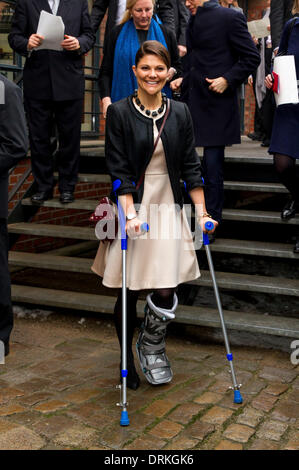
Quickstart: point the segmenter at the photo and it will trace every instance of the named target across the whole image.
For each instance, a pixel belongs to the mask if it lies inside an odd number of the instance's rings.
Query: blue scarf
[[[135,57],[137,52],[140,47],[138,36],[135,26],[131,18],[129,21],[125,23],[120,33],[116,42],[114,57],[111,97],[112,102],[114,102],[124,98],[132,94],[137,87],[137,82],[132,67],[135,63]],[[167,49],[167,45],[162,31],[156,20],[152,18],[149,30],[148,29],[147,40],[156,40],[163,44]],[[171,91],[168,84],[162,90],[168,95],[166,96],[171,97]]]

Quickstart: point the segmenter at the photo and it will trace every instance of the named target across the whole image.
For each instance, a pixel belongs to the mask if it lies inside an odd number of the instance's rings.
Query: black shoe
[[[268,139],[264,139],[262,143],[261,142],[261,147],[269,147],[270,145],[270,140]]]
[[[63,204],[70,203],[74,201],[74,196],[72,191],[62,191],[60,195],[60,202]]]
[[[251,133],[250,133],[246,136],[248,137],[252,140],[256,141],[260,141],[263,140],[263,136],[262,135],[255,132]]]
[[[281,216],[282,220],[288,220],[291,218],[295,217],[297,206],[297,204],[295,200],[291,200],[286,204],[281,213]]]
[[[41,191],[34,194],[31,198],[31,202],[36,205],[41,205],[46,201],[53,198],[53,190],[48,190],[50,191]]]
[[[5,356],[8,356],[10,351],[10,349],[9,342],[5,342],[4,344],[5,350]]]
[[[298,237],[295,244],[293,251],[295,254],[299,254],[299,237]]]

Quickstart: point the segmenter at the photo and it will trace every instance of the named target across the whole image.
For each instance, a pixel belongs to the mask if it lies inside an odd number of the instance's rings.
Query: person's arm
[[[92,48],[95,41],[95,36],[92,29],[90,15],[89,16],[88,5],[87,0],[83,0],[82,2],[81,19],[81,23],[80,34],[77,38],[79,45],[78,49],[79,49],[80,54],[85,54]]]
[[[170,55],[171,61],[171,67],[177,71],[171,75],[170,79],[171,81],[175,75],[176,79],[182,75],[182,67],[181,60],[179,55],[177,42],[175,36],[172,31],[171,31],[166,27],[162,26],[162,30],[164,35],[168,50]]]
[[[273,50],[277,49],[279,45],[280,41],[281,34],[284,26],[284,6],[285,0],[271,0],[270,15],[270,22],[271,34],[272,46]]]
[[[206,233],[206,230],[204,226],[206,222],[213,222],[214,226],[213,232],[219,223],[211,218],[207,212],[205,203],[204,192],[204,184],[202,176],[202,170],[199,156],[197,154],[195,148],[193,125],[191,115],[186,104],[184,104],[184,128],[181,134],[184,138],[184,158],[182,162],[181,173],[181,177],[185,184],[186,189],[195,207],[197,220],[200,225],[202,230]]]
[[[108,109],[107,114],[105,141],[105,153],[107,168],[113,182],[116,180],[120,180],[121,184],[117,192],[118,196],[131,193],[132,194],[136,193],[134,170],[130,167],[127,155],[125,144],[126,129],[123,128],[120,112],[116,104],[112,104]]]
[[[109,6],[109,0],[95,0],[92,8],[90,17],[91,19],[91,23],[92,29],[95,35],[101,23]]]
[[[11,168],[21,159],[25,157],[28,149],[28,144],[27,129],[25,117],[22,100],[22,94],[20,88],[9,82],[0,80],[0,90],[1,96],[4,91],[4,100],[0,100],[0,113],[0,175],[4,174]]]
[[[174,9],[175,7],[174,2],[177,0],[158,0],[156,3],[156,12],[163,25],[167,26],[169,30],[173,32],[174,36],[175,34],[175,18]]]
[[[107,168],[112,180],[112,183],[117,180],[121,180],[121,184],[116,193],[125,216],[135,216],[126,222],[126,230],[129,237],[134,238],[141,235],[142,233],[140,229],[143,221],[140,221],[134,206],[134,193],[136,193],[136,189],[134,183],[134,177],[130,168],[124,142],[125,129],[121,126],[121,120],[117,107],[113,105],[109,107],[107,114],[106,131],[105,148],[105,152]]]
[[[189,21],[190,15],[189,11],[187,9],[182,0],[177,0],[178,4],[179,24],[179,32],[177,40],[179,46],[186,48],[186,29]],[[181,53],[180,56],[182,56]]]
[[[260,63],[260,55],[248,31],[247,25],[245,17],[242,13],[235,11],[235,13],[231,23],[228,29],[229,41],[229,45],[239,57],[231,69],[224,73],[221,78],[223,78],[227,81],[227,85],[235,89],[246,80],[248,76],[256,70]],[[206,77],[211,79],[216,77]]]
[[[99,93],[102,100],[107,97],[111,97],[111,91],[113,75],[114,54],[117,38],[119,34],[121,27],[116,25],[111,31],[105,43],[103,54],[103,58],[100,69],[99,76]]]
[[[8,36],[8,41],[11,48],[20,55],[27,56],[29,52],[28,43],[30,35],[28,32],[28,24],[29,14],[27,10],[27,3],[23,0],[19,0],[16,4],[12,20],[11,30]]]

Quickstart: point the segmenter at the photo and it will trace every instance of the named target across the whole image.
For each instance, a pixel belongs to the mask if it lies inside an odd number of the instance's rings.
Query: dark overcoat
[[[0,74],[0,219],[7,218],[8,207],[8,173],[9,169],[16,165],[20,159],[24,158],[28,149],[28,145],[27,130],[22,100],[22,94],[20,88]]]
[[[248,31],[245,16],[237,10],[221,7],[216,0],[211,0],[197,9],[196,15],[192,16],[189,22],[187,30],[187,64],[182,87],[182,100],[188,104],[193,120],[196,144],[198,146],[219,146],[240,143],[240,122],[237,89],[258,66],[260,62],[259,54]],[[213,78],[224,77],[228,82],[229,86],[223,94],[217,94],[209,90],[209,85],[205,78],[215,79]]]
[[[12,49],[22,55],[27,57],[25,64],[23,76],[25,97],[30,99],[62,101],[67,100],[83,99],[85,82],[82,57],[93,45],[95,39],[93,34],[86,0],[60,0],[57,15],[62,17],[65,27],[65,34],[76,37],[80,44],[80,51],[58,51],[46,50],[34,51],[29,55],[27,49],[28,38],[36,32],[41,11],[44,10],[51,14],[51,10],[47,0],[18,0],[13,17],[11,31],[8,38]]]

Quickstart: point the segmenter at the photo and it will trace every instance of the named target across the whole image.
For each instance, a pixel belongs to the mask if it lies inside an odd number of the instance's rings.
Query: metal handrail
[[[19,181],[14,185],[13,189],[9,192],[8,197],[8,202],[10,202],[30,175],[32,171],[31,166],[23,173],[23,174]],[[11,172],[13,171],[15,167],[13,168],[12,168]]]

